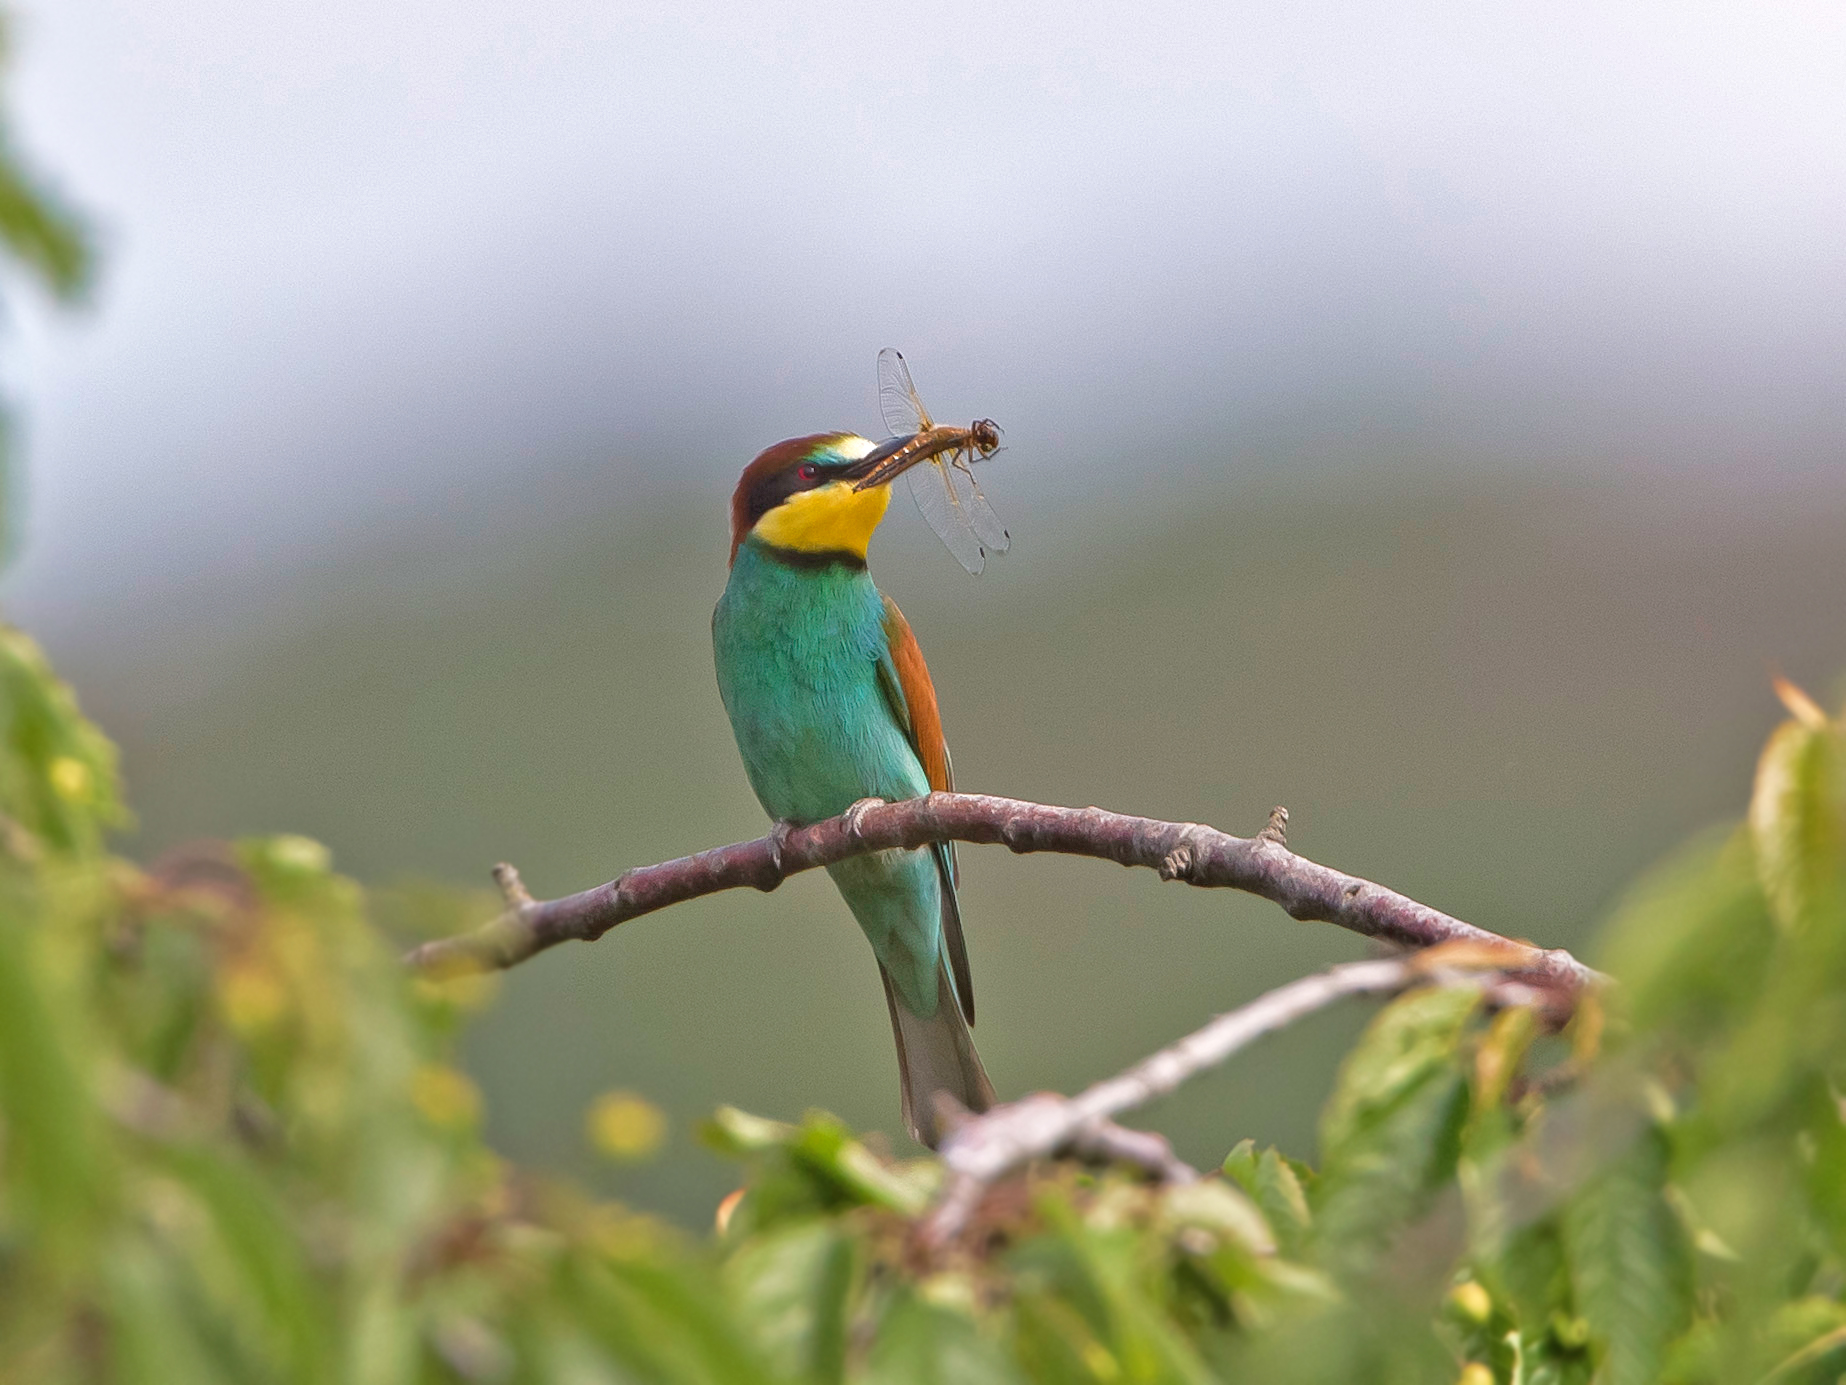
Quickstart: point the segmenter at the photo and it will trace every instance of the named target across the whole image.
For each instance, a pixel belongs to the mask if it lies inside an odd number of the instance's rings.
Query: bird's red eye
[[[814,480],[818,474],[818,467],[810,462],[800,466],[797,473],[801,480]]]

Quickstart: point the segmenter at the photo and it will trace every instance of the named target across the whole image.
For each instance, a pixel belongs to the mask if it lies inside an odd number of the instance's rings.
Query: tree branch
[[[1276,809],[1258,837],[1241,838],[1198,823],[1175,823],[1086,808],[1060,807],[986,795],[936,793],[894,803],[866,799],[835,818],[804,826],[781,825],[764,837],[629,871],[612,881],[556,900],[534,901],[510,866],[495,867],[507,908],[499,917],[471,933],[425,943],[407,954],[406,963],[434,977],[511,967],[561,942],[595,940],[620,923],[704,895],[747,886],[769,892],[790,875],[877,850],[918,847],[941,840],[1005,845],[1017,853],[1046,851],[1094,857],[1154,869],[1164,878],[1203,887],[1238,889],[1271,900],[1299,921],[1325,921],[1404,949],[1462,942],[1502,950],[1510,941],[1374,883],[1330,869],[1296,854],[1284,844],[1285,810]],[[1570,990],[1604,979],[1566,952],[1523,945],[1517,970],[1542,986]]]
[[[919,1232],[925,1245],[939,1247],[959,1234],[991,1183],[1031,1161],[1065,1151],[1115,1155],[1170,1181],[1183,1180],[1193,1172],[1184,1165],[1163,1169],[1158,1162],[1165,1140],[1152,1135],[1159,1148],[1144,1152],[1121,1137],[1145,1134],[1115,1126],[1111,1118],[1170,1092],[1195,1075],[1220,1064],[1255,1041],[1299,1019],[1351,996],[1394,994],[1427,979],[1486,986],[1504,981],[1493,952],[1462,942],[1406,958],[1344,964],[1291,982],[1223,1015],[1116,1076],[1096,1084],[1073,1098],[1042,1092],[962,1120],[945,1139],[939,1152],[947,1173],[945,1188]],[[1531,1003],[1541,998],[1532,988],[1511,981],[1500,998],[1506,1003]],[[1519,965],[1522,952],[1515,945],[1501,944],[1497,961]]]

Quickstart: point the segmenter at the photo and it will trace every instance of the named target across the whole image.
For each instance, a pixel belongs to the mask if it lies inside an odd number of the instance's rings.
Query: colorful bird
[[[800,824],[835,816],[863,798],[902,800],[953,787],[933,683],[911,629],[896,605],[876,588],[867,571],[868,544],[889,503],[891,480],[935,454],[908,437],[877,444],[851,433],[825,433],[783,441],[761,453],[745,470],[732,498],[731,573],[712,620],[718,683],[752,787],[766,811],[777,821]],[[841,861],[828,870],[872,946],[882,978],[897,1049],[904,1119],[914,1138],[934,1148],[942,1134],[938,1093],[972,1111],[986,1110],[996,1099],[970,1035],[975,1002],[956,894],[956,862],[948,845],[885,851]]]

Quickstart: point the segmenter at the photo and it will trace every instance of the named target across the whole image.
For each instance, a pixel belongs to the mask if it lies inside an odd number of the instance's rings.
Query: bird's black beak
[[[861,491],[889,483],[911,466],[925,459],[928,454],[924,449],[914,449],[907,455],[903,454],[918,435],[912,434],[887,440],[865,456],[844,470],[844,477],[853,482],[854,491]]]

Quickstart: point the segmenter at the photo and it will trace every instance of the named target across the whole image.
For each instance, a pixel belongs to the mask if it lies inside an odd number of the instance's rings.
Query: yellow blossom
[[[624,1091],[611,1091],[598,1098],[589,1109],[586,1126],[589,1142],[602,1154],[615,1160],[632,1161],[645,1159],[657,1151],[664,1142],[667,1129],[666,1117],[658,1107],[639,1095]]]
[[[48,778],[53,789],[65,800],[73,802],[84,802],[90,797],[93,785],[93,776],[89,766],[77,759],[69,756],[59,756],[50,763],[48,770]]]
[[[238,1035],[248,1038],[270,1029],[281,1020],[288,1010],[289,998],[286,986],[274,970],[260,961],[240,960],[225,967],[218,975],[216,988],[219,1005],[227,1025]]]
[[[1449,1293],[1449,1301],[1459,1315],[1468,1321],[1477,1324],[1484,1324],[1492,1317],[1493,1303],[1488,1291],[1476,1282],[1469,1280],[1455,1286]]]
[[[470,1128],[480,1121],[482,1098],[478,1088],[468,1076],[453,1067],[441,1064],[425,1064],[415,1069],[410,1080],[410,1099],[417,1111],[431,1124],[441,1129],[456,1130]]]

